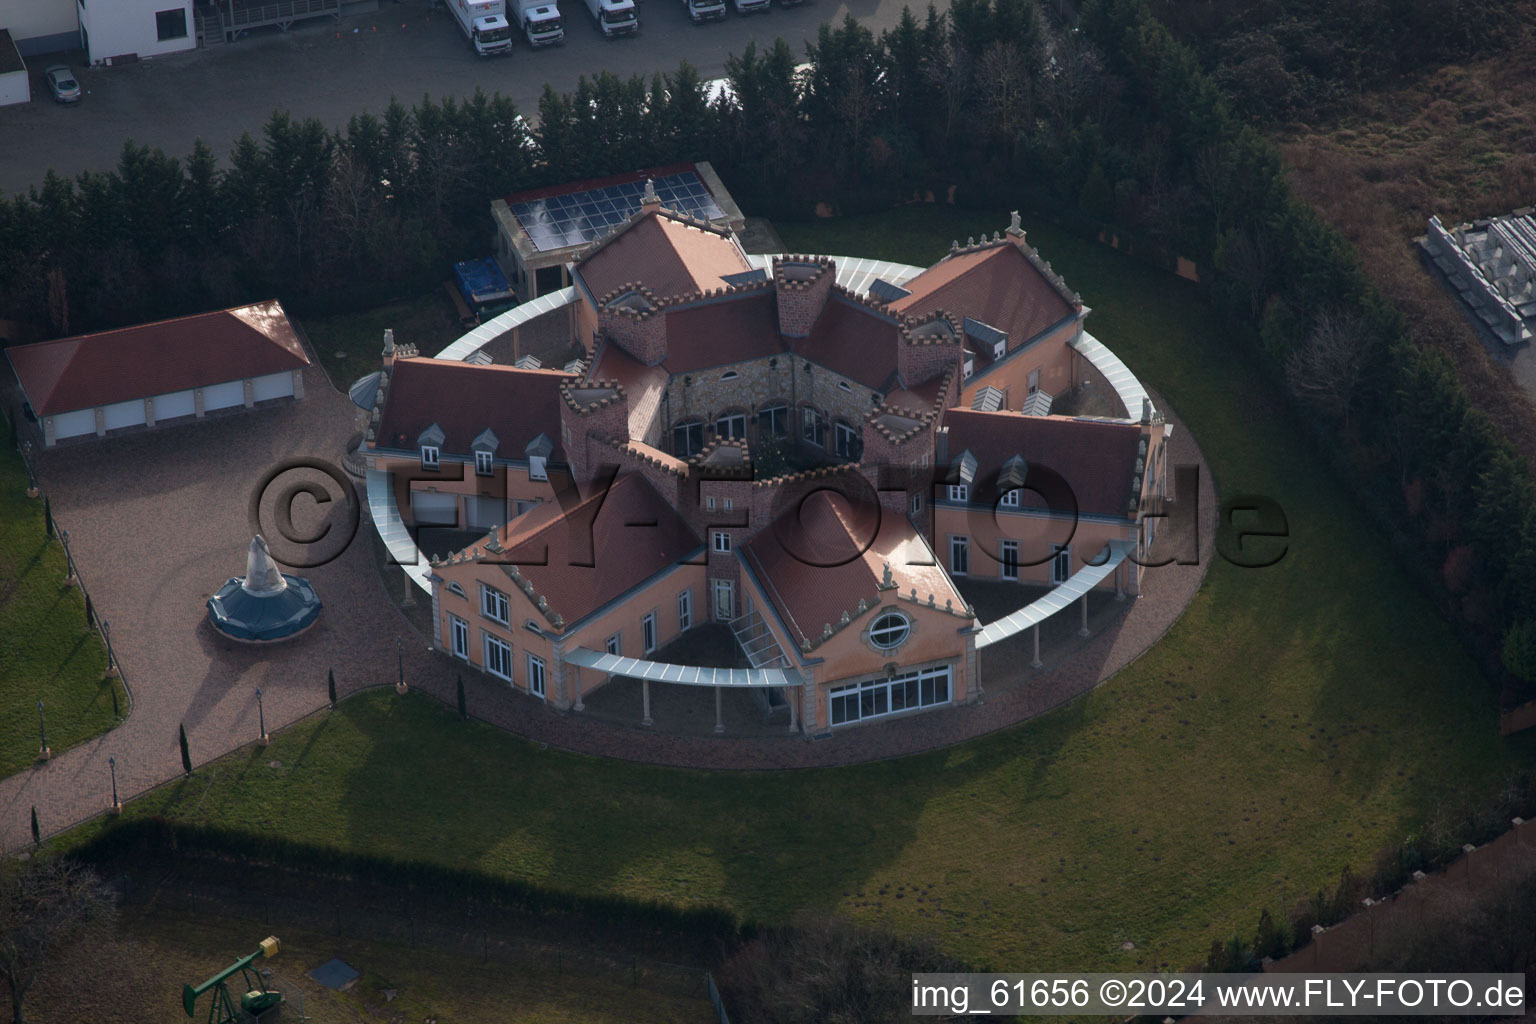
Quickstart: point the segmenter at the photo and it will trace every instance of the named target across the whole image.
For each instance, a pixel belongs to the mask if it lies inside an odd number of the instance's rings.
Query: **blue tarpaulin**
[[[460,262],[454,265],[454,274],[456,285],[467,303],[475,309],[497,304],[509,304],[515,301],[515,296],[508,281],[493,258],[488,257]]]

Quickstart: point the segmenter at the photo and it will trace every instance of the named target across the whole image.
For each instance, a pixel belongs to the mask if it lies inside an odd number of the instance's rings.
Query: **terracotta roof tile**
[[[753,269],[732,237],[691,225],[659,211],[639,218],[576,264],[576,271],[595,299],[631,282],[639,281],[661,299],[724,287],[723,276]]]
[[[647,437],[656,418],[669,378],[667,371],[661,366],[646,366],[617,345],[604,341],[588,378],[592,380],[615,380],[623,387],[629,404],[629,435],[636,440]]]
[[[674,375],[705,368],[770,356],[784,352],[785,346],[778,332],[776,298],[773,291],[761,290],[721,301],[710,302],[690,308],[668,311],[666,315],[668,354],[662,365]]]
[[[948,457],[952,460],[968,449],[978,463],[976,497],[987,501],[995,497],[994,482],[1007,460],[1017,453],[1029,464],[1045,466],[1061,475],[1072,489],[1081,513],[1125,517],[1141,432],[1137,424],[1091,421],[1055,416],[1028,416],[1008,411],[985,412],[951,408],[944,415],[943,423],[948,429]],[[1036,496],[1026,494],[1026,504],[1041,502]]]
[[[9,348],[6,352],[36,413],[50,415],[266,375],[309,365],[309,358],[280,304],[275,299],[247,306],[57,340]]]
[[[520,575],[532,583],[535,593],[546,598],[550,610],[563,616],[568,625],[688,557],[700,547],[700,540],[639,473],[625,472],[619,474],[605,492],[594,490],[568,509],[555,502],[545,502],[498,531],[498,541],[507,549],[502,554],[481,556],[502,560],[508,576],[515,565]]]
[[[1008,350],[1014,349],[1074,312],[1074,308],[1016,244],[1007,242],[947,257],[904,285],[912,294],[891,304],[894,311],[918,317],[940,308],[981,321],[1008,334]]]
[[[894,385],[897,365],[896,347],[900,342],[899,328],[883,317],[835,293],[829,297],[823,310],[806,338],[797,340],[793,350],[796,354],[874,390],[883,391]]]
[[[904,596],[915,587],[922,601],[932,592],[940,609],[948,599],[959,609],[966,603],[907,518],[872,505],[854,505],[830,491],[820,489],[741,548],[741,556],[756,575],[796,641],[818,640],[829,623],[836,629],[844,611],[855,617],[861,597],[873,607],[877,600],[886,562],[890,564],[893,579]]]
[[[456,361],[427,358],[407,358],[394,361],[377,436],[380,448],[415,450],[418,436],[435,422],[444,431],[443,452],[468,456],[475,437],[489,427],[499,439],[498,458],[522,459],[527,445],[541,433],[548,435],[556,446],[550,457],[555,462],[565,461],[560,442],[560,382],[571,376],[556,370],[514,368],[500,365],[479,366]]]

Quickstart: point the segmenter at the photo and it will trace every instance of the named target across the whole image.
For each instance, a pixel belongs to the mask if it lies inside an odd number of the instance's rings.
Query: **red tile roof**
[[[40,415],[54,415],[306,367],[311,362],[280,304],[275,299],[247,306],[74,337],[8,348],[7,354],[34,410]]]
[[[442,452],[468,456],[475,438],[489,427],[499,440],[497,458],[523,459],[527,445],[541,433],[547,434],[554,445],[550,458],[557,463],[564,460],[561,443],[559,382],[572,378],[561,371],[489,365],[484,366],[430,358],[404,358],[393,362],[377,437],[381,448],[415,450],[419,435],[435,422],[445,434]]]
[[[966,603],[952,584],[906,516],[885,511],[872,504],[854,505],[829,490],[817,491],[741,548],[741,556],[762,585],[796,642],[820,639],[826,624],[837,628],[844,611],[855,618],[861,597],[872,608],[879,600],[885,564],[889,562],[893,579],[904,596],[915,587],[921,600],[934,593],[939,608],[949,599],[958,611]]]
[[[522,577],[532,582],[536,594],[546,598],[550,609],[564,617],[567,626],[691,555],[700,548],[700,540],[639,473],[620,473],[605,493],[597,489],[566,510],[557,500],[543,503],[498,531],[498,540],[507,550],[499,555],[482,552],[484,559],[500,559],[509,578],[514,565]]]
[[[884,317],[854,302],[835,294],[829,297],[823,310],[806,338],[797,340],[793,350],[796,354],[874,390],[883,391],[894,386],[897,363],[896,345],[900,344],[899,328]]]
[[[1011,351],[1074,312],[1074,308],[1016,244],[1006,242],[948,257],[903,285],[913,294],[891,303],[893,311],[919,317],[939,308],[976,319],[1008,334],[1007,348]]]
[[[943,425],[948,428],[948,457],[951,461],[968,449],[978,462],[974,497],[987,502],[996,497],[995,482],[1005,463],[1017,453],[1029,464],[1049,468],[1065,479],[1075,495],[1081,513],[1126,517],[1141,431],[1137,424],[1093,421],[1054,416],[1027,416],[1013,411],[983,412],[952,408],[944,413]],[[1026,493],[1025,504],[1042,504],[1037,496]],[[938,465],[941,475],[948,465]]]
[[[667,356],[662,364],[672,375],[779,354],[786,350],[778,330],[776,296],[772,290],[760,290],[722,301],[716,301],[667,313]]]
[[[661,366],[648,366],[635,359],[618,345],[605,340],[600,343],[597,358],[587,380],[615,380],[623,387],[629,406],[629,428],[631,438],[639,440],[646,437],[656,418],[669,378],[667,371]]]
[[[731,235],[696,227],[661,211],[641,216],[576,263],[576,272],[596,300],[623,285],[639,281],[661,299],[724,287],[723,276],[753,269]]]

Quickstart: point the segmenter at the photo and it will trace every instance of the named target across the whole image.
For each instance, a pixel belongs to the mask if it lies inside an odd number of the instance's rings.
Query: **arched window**
[[[763,440],[770,437],[781,440],[789,437],[789,410],[787,406],[781,403],[760,409],[758,413],[759,427],[759,439]]]
[[[466,594],[462,586],[456,582],[450,581],[447,585],[447,590],[452,593],[460,597],[466,597]]]
[[[738,371],[731,370],[723,373],[720,379],[723,381],[728,381],[737,379],[739,375]]]
[[[910,622],[905,616],[897,612],[888,612],[878,617],[871,626],[868,634],[870,643],[875,647],[882,650],[891,650],[901,645],[907,638],[910,632]]]
[[[679,457],[686,458],[700,451],[703,446],[703,424],[701,420],[694,419],[682,421],[676,424],[673,429],[673,454]]]
[[[716,421],[715,432],[719,437],[742,439],[746,438],[746,415],[737,411],[720,416]]]

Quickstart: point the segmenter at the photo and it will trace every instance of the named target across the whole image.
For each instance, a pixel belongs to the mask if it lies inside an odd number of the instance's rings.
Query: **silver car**
[[[44,75],[50,91],[56,101],[63,103],[73,103],[81,100],[82,92],[80,86],[68,66],[59,65],[46,68]]]

